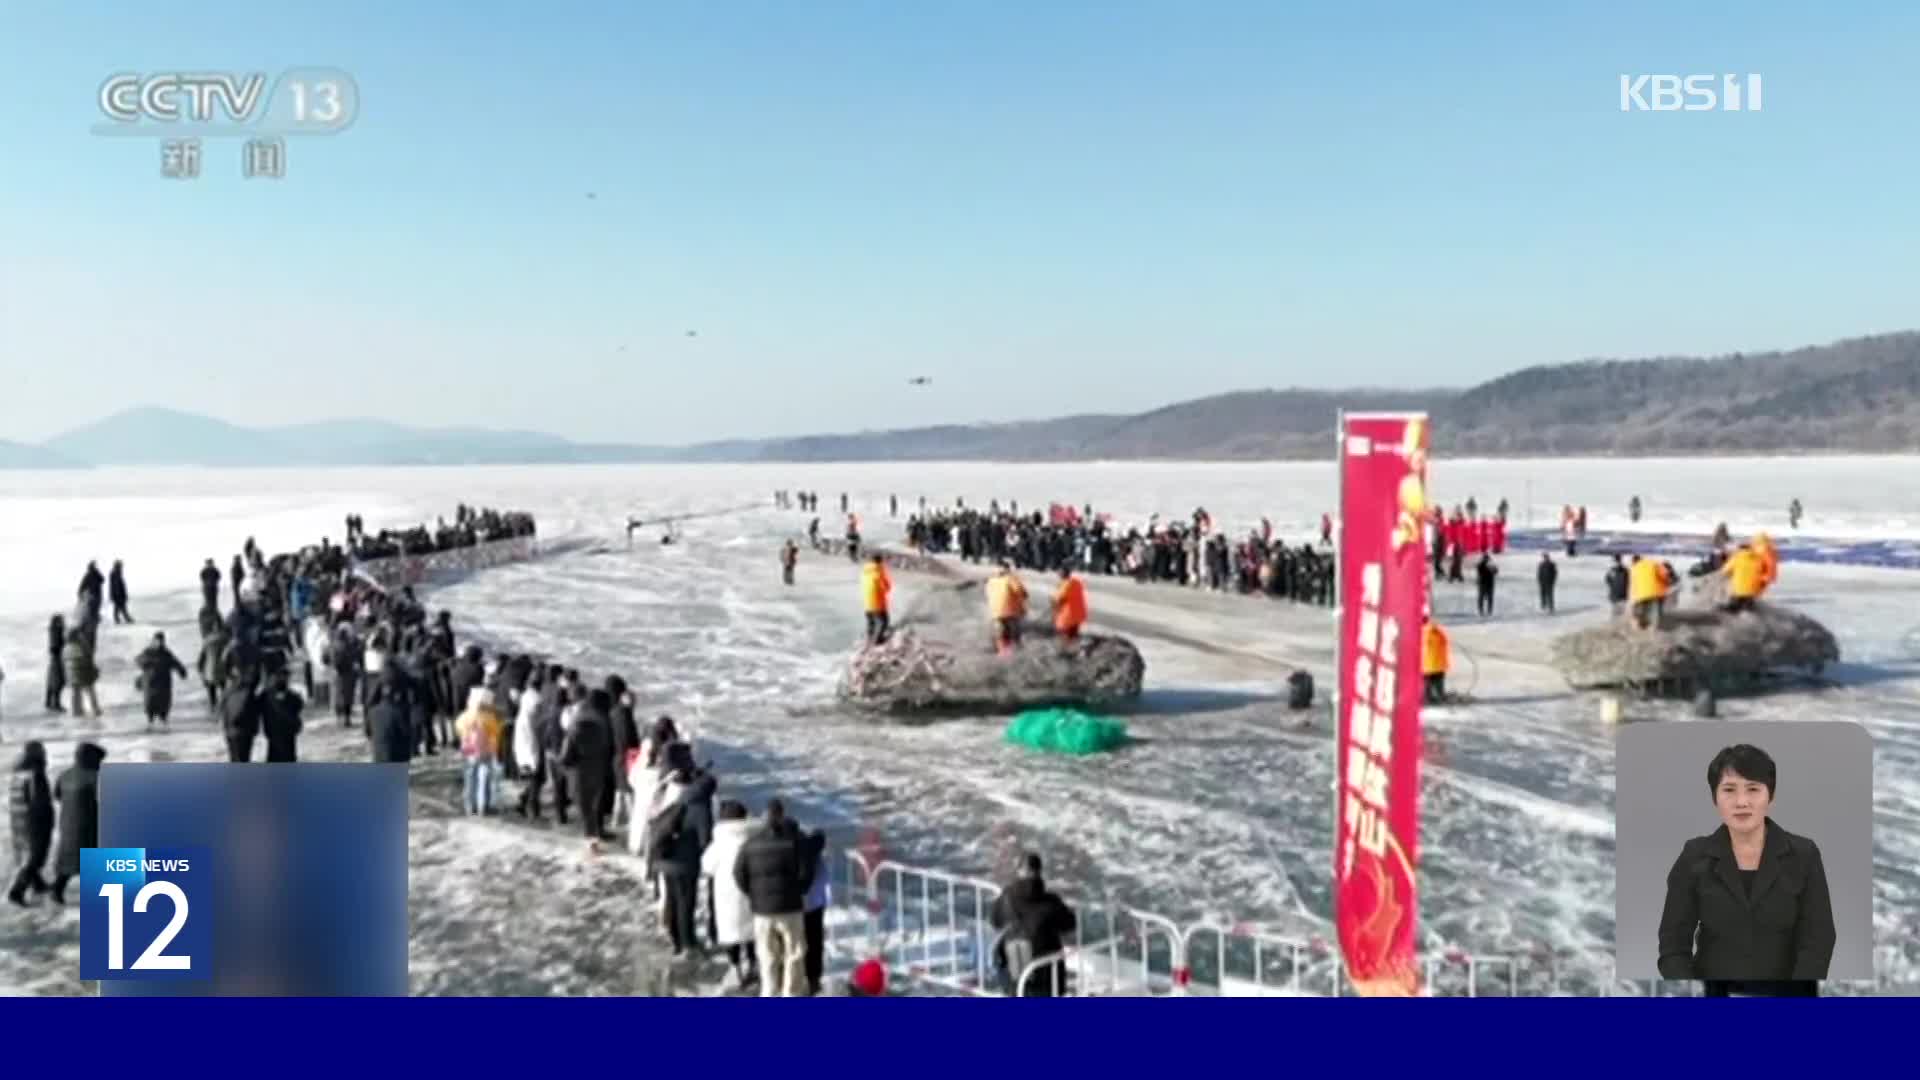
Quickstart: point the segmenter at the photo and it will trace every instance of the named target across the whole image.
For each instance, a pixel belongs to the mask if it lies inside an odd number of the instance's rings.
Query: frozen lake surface
[[[462,635],[556,657],[597,677],[618,670],[638,689],[643,710],[689,720],[728,788],[756,804],[779,792],[806,822],[872,841],[898,860],[999,879],[1027,847],[1045,853],[1056,885],[1078,897],[1105,897],[1187,922],[1203,918],[1303,934],[1326,933],[1333,762],[1325,723],[1303,730],[1278,702],[1294,667],[1332,685],[1329,611],[1090,578],[1092,621],[1133,637],[1147,659],[1147,698],[1125,752],[1082,760],[1006,747],[997,719],[882,727],[822,708],[861,629],[855,570],[842,560],[806,558],[794,589],[780,586],[775,547],[806,530],[806,515],[770,508],[775,488],[818,490],[825,533],[838,534],[838,494],[848,491],[872,538],[894,541],[917,499],[1089,503],[1124,524],[1206,510],[1235,533],[1268,519],[1294,542],[1310,539],[1335,500],[1332,465],[1110,464],[1031,466],[967,464],[330,470],[106,470],[0,474],[0,663],[5,665],[3,754],[35,736],[64,764],[78,735],[104,743],[114,760],[219,758],[222,747],[199,696],[182,691],[171,735],[144,734],[130,662],[155,626],[191,661],[197,568],[210,555],[224,567],[250,534],[270,553],[341,533],[345,514],[360,511],[371,529],[451,515],[454,502],[534,511],[545,541],[592,540],[572,553],[482,573],[431,591],[429,606],[451,608]],[[1423,808],[1422,927],[1432,942],[1479,952],[1540,948],[1610,949],[1612,932],[1613,738],[1590,698],[1572,694],[1544,664],[1551,635],[1606,616],[1598,559],[1563,566],[1560,616],[1533,613],[1529,554],[1510,555],[1496,617],[1474,620],[1470,592],[1443,586],[1438,611],[1454,628],[1457,685],[1478,703],[1430,717]],[[454,817],[451,765],[417,764],[413,875],[415,989],[435,993],[636,993],[652,991],[636,877],[623,860],[585,861],[572,835]],[[1552,526],[1563,503],[1587,504],[1595,530],[1625,527],[1627,498],[1641,496],[1647,530],[1708,533],[1716,523],[1787,536],[1786,504],[1797,496],[1807,507],[1801,534],[1837,538],[1920,538],[1916,459],[1801,458],[1760,460],[1438,462],[1433,480],[1445,503],[1511,501],[1516,525]],[[1920,571],[1789,564],[1774,597],[1825,621],[1842,642],[1838,686],[1724,703],[1722,717],[1856,720],[1876,739],[1876,937],[1888,945],[1920,928]],[[46,617],[66,608],[88,557],[125,560],[138,627],[102,629],[101,721],[48,718],[40,710]],[[77,993],[77,915],[41,907],[0,913],[0,991]],[[626,549],[625,518],[747,507],[684,523],[682,544],[663,549],[645,529]],[[313,716],[302,757],[361,759],[359,741]],[[1682,707],[1632,706],[1633,719],[1687,720]],[[926,582],[899,574],[896,606]],[[477,963],[473,943],[508,941]],[[900,496],[901,518],[887,519],[888,494]]]

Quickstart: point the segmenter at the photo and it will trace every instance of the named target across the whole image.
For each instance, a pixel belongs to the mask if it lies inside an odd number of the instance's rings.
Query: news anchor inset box
[[[82,979],[95,980],[106,995],[397,996],[407,995],[407,770],[405,765],[338,764],[108,763],[100,770],[100,847],[82,851]],[[122,905],[120,969],[110,965],[113,904]],[[147,955],[189,957],[187,971],[139,965]],[[170,943],[160,942],[177,910],[185,919]],[[175,909],[169,884],[177,887],[187,901]]]
[[[1616,973],[1623,980],[1677,979],[1726,983],[1872,979],[1872,810],[1873,744],[1864,727],[1847,721],[1687,721],[1623,727],[1616,742]],[[1762,850],[1755,866],[1750,855],[1749,840]]]

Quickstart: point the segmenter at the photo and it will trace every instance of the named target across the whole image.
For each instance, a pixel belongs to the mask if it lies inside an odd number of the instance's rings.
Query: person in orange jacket
[[[1779,560],[1778,551],[1768,533],[1762,532],[1753,537],[1752,548],[1762,564],[1763,574],[1761,593],[1777,581]]]
[[[1083,581],[1064,565],[1060,570],[1060,584],[1053,597],[1055,630],[1064,640],[1070,643],[1077,640],[1081,627],[1087,619],[1087,600]]]
[[[996,650],[1003,655],[1009,654],[1018,646],[1026,613],[1027,593],[1024,585],[1007,562],[1002,561],[995,575],[989,579],[986,585],[990,616],[995,626],[995,638]]]
[[[1450,646],[1448,637],[1442,628],[1429,617],[1423,624],[1421,655],[1426,704],[1439,705],[1446,703],[1445,679],[1450,665]]]
[[[870,646],[884,642],[890,630],[889,602],[891,583],[882,554],[872,554],[862,573],[862,592],[866,623],[867,641]]]
[[[1743,545],[1730,556],[1721,571],[1728,578],[1729,598],[1723,607],[1729,614],[1752,610],[1755,602],[1767,587],[1767,565],[1763,557],[1751,547]]]

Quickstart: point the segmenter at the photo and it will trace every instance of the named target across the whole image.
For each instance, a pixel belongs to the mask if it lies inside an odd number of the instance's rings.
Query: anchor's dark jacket
[[[1792,833],[1768,819],[1762,856],[1749,896],[1733,854],[1729,831],[1724,825],[1711,834],[1688,840],[1669,874],[1658,934],[1660,974],[1665,978],[1752,982],[1814,981],[1826,978],[1836,939],[1828,885],[1819,847],[1809,838]]]

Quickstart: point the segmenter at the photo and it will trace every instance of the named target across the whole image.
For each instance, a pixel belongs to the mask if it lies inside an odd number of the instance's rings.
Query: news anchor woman
[[[1818,996],[1818,980],[1826,978],[1836,939],[1827,880],[1818,846],[1810,839],[1787,831],[1767,816],[1777,783],[1776,763],[1759,747],[1742,744],[1721,749],[1708,766],[1707,777],[1713,800],[1723,824],[1711,834],[1688,839],[1668,876],[1665,901],[1658,932],[1658,969],[1664,979],[1705,980],[1707,996]]]

